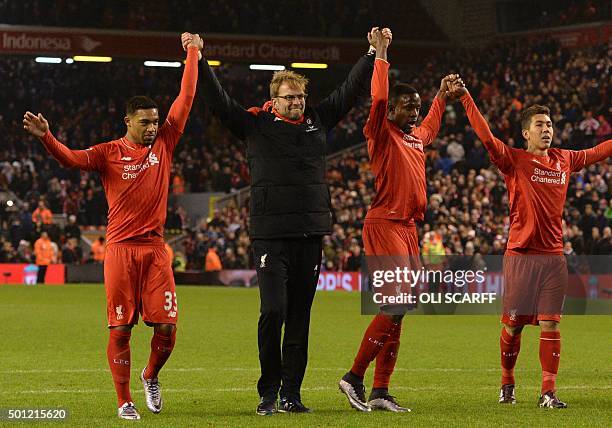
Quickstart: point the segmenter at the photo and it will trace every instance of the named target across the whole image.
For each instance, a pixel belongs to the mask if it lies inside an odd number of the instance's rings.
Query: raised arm
[[[386,137],[388,132],[387,115],[387,111],[389,96],[389,81],[388,76],[389,64],[387,61],[387,49],[391,41],[392,36],[390,30],[386,34],[386,38],[382,32],[375,27],[368,35],[368,39],[372,45],[376,50],[376,56],[374,66],[374,70],[371,80],[371,96],[372,102],[369,115],[364,128],[364,134],[368,139],[368,146],[370,153],[374,149],[373,145],[383,145],[387,144]]]
[[[327,129],[333,128],[354,106],[359,97],[367,96],[369,83],[373,72],[375,56],[373,52],[369,52],[358,60],[349,73],[346,80],[327,97],[315,107],[323,123]]]
[[[583,168],[606,159],[612,156],[612,140],[607,140],[594,147],[585,150],[575,151],[570,151],[572,155],[572,165],[571,167],[572,171],[578,171]]]
[[[63,167],[76,168],[88,170],[98,170],[99,166],[96,161],[94,153],[88,150],[71,150],[55,138],[50,131],[48,121],[44,118],[42,114],[35,115],[27,110],[24,116],[23,123],[24,129],[32,135],[40,139],[46,149]]]
[[[203,102],[211,107],[214,112],[228,129],[240,139],[244,139],[248,136],[255,126],[255,118],[254,114],[246,110],[236,101],[228,95],[219,82],[205,58],[200,63],[200,78],[198,83],[203,95]]]
[[[440,130],[441,122],[445,109],[448,96],[448,84],[449,80],[454,78],[455,75],[448,75],[442,79],[440,88],[431,106],[427,115],[419,127],[414,130],[414,135],[422,140],[425,146],[430,145],[434,140]]]
[[[198,72],[198,59],[202,44],[199,36],[195,33],[192,37],[187,46],[187,57],[181,83],[181,88],[179,94],[173,103],[168,113],[167,120],[169,124],[182,134],[190,111],[194,100],[197,86]],[[183,33],[183,39],[187,33]]]
[[[589,149],[585,150],[585,167],[608,158],[612,155],[612,140],[609,139],[601,143],[596,146]]]
[[[503,172],[508,171],[512,165],[512,157],[508,148],[502,141],[494,137],[486,121],[478,109],[467,89],[463,88],[462,94],[460,100],[466,112],[469,121],[473,129],[489,153],[492,161]]]

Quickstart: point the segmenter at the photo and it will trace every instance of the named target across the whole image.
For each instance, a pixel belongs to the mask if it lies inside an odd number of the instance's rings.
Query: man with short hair
[[[502,377],[499,404],[516,404],[514,369],[520,349],[521,331],[526,324],[539,325],[541,330],[539,353],[542,371],[542,382],[539,406],[547,408],[567,408],[566,404],[556,397],[556,379],[560,360],[561,340],[559,329],[563,302],[568,282],[567,262],[564,256],[562,217],[571,174],[612,155],[612,139],[589,149],[577,151],[551,148],[554,130],[549,108],[542,105],[532,105],[521,112],[522,135],[528,145],[526,150],[509,147],[493,135],[486,121],[479,111],[460,78],[450,85],[459,93],[470,123],[490,154],[491,160],[503,174],[509,194],[510,214],[510,228],[506,253],[504,259],[504,285],[502,327],[500,342]]]
[[[261,107],[245,109],[225,92],[206,61],[202,61],[200,85],[204,95],[203,100],[236,136],[247,143],[247,156],[251,172],[250,234],[257,272],[261,302],[258,330],[259,355],[261,374],[257,387],[260,399],[256,412],[260,415],[270,415],[276,412],[304,413],[311,411],[302,403],[300,391],[307,364],[307,357],[310,315],[319,275],[322,253],[322,237],[331,233],[333,221],[330,196],[325,177],[327,134],[354,106],[359,96],[366,96],[375,56],[371,53],[363,56],[353,68],[345,82],[314,107],[306,105],[308,78],[293,71],[280,71],[275,73],[270,84],[270,99]],[[280,392],[280,402],[277,410],[277,398]],[[284,337],[280,336],[284,323]]]
[[[372,103],[368,120],[364,128],[372,171],[375,177],[376,194],[366,216],[362,233],[369,272],[375,271],[374,265],[382,264],[386,270],[406,264],[412,269],[418,269],[419,240],[415,222],[424,220],[427,199],[424,149],[433,142],[439,130],[447,99],[450,95],[447,90],[447,82],[457,76],[450,75],[443,78],[440,87],[427,116],[418,127],[417,122],[421,106],[421,99],[416,89],[406,83],[399,83],[389,90],[387,51],[392,39],[392,32],[387,28],[380,30],[376,26],[370,34],[370,42],[377,52],[371,84]],[[408,408],[400,406],[388,389],[399,351],[402,320],[407,307],[400,305],[382,305],[379,312],[373,319],[364,334],[352,367],[339,382],[340,391],[346,395],[351,406],[357,410],[367,412],[376,409],[397,412],[409,412]],[[376,362],[373,388],[367,401],[363,381],[366,370],[375,358]]]
[[[143,384],[147,406],[153,413],[160,413],[163,404],[157,375],[172,352],[175,341],[177,314],[175,286],[172,271],[164,245],[163,230],[166,214],[168,190],[173,152],[183,132],[195,94],[198,71],[197,64],[200,53],[199,37],[184,33],[181,40],[190,39],[185,45],[188,52],[180,93],[172,105],[164,122],[160,127],[157,104],[147,96],[135,96],[128,101],[125,122],[127,129],[125,137],[84,150],[70,150],[51,134],[47,120],[40,114],[26,113],[23,120],[24,129],[41,140],[46,150],[64,166],[96,171],[100,173],[109,205],[106,254],[104,269],[108,323],[110,334],[107,355],[118,398],[118,416],[123,419],[141,419],[132,400],[129,386],[131,361],[129,344],[132,327],[137,323],[139,311],[146,325],[154,327],[150,358],[140,377]]]

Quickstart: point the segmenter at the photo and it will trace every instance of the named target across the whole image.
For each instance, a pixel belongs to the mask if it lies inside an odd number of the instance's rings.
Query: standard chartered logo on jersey
[[[143,171],[152,166],[158,165],[159,161],[155,153],[150,152],[147,160],[142,164],[127,164],[123,165],[123,170],[122,179],[127,180],[134,179]]]
[[[537,182],[547,184],[566,185],[566,172],[558,171],[543,170],[538,168],[534,168],[533,176],[532,174],[531,179],[532,182]]]

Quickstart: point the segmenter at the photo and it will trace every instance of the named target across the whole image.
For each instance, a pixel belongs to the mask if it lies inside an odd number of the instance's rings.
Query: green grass
[[[359,294],[321,292],[316,296],[312,317],[309,365],[303,387],[303,401],[315,411],[309,415],[256,416],[258,367],[256,332],[259,300],[257,290],[204,287],[179,287],[177,291],[179,306],[179,327],[175,351],[160,376],[166,405],[161,415],[153,415],[146,410],[138,376],[148,357],[151,330],[141,323],[134,329],[132,337],[132,391],[143,418],[139,423],[154,426],[400,426],[609,426],[612,419],[612,339],[612,316],[566,316],[562,323],[563,346],[558,387],[558,395],[570,405],[567,410],[551,411],[536,408],[540,379],[538,352],[538,330],[534,327],[525,329],[516,372],[518,405],[502,406],[497,404],[500,373],[498,344],[500,327],[497,316],[408,316],[405,323],[397,369],[392,380],[391,391],[400,401],[413,409],[411,414],[359,413],[349,408],[347,401],[337,390],[336,382],[350,366],[370,316],[360,316]],[[69,424],[76,426],[125,426],[128,422],[116,419],[116,399],[106,361],[107,330],[103,287],[99,285],[72,286],[0,286],[0,318],[2,325],[0,356],[0,408],[63,407],[71,410]],[[371,385],[372,369],[365,380]],[[1,420],[2,426],[17,426]]]

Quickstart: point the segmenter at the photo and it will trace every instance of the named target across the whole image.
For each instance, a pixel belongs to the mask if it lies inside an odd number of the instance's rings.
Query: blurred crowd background
[[[129,95],[148,94],[158,102],[163,117],[178,91],[182,69],[154,69],[129,61],[115,61],[107,65],[67,64],[60,67],[34,63],[31,58],[7,57],[0,62],[0,136],[0,190],[16,196],[13,205],[0,204],[0,262],[27,262],[36,258],[36,243],[41,239],[50,241],[52,262],[76,263],[99,262],[103,260],[103,240],[92,250],[83,246],[81,233],[104,230],[107,206],[98,174],[60,168],[36,140],[25,134],[20,123],[26,110],[44,113],[56,137],[75,150],[123,136],[124,103]],[[389,52],[393,80],[409,82],[419,90],[423,103],[421,117],[426,115],[444,74],[459,72],[496,136],[512,147],[523,147],[518,118],[522,107],[537,103],[550,106],[555,129],[554,147],[579,150],[589,148],[610,137],[611,47],[606,45],[588,49],[568,50],[549,40],[527,43],[520,39],[507,40],[482,48],[453,50],[423,61],[419,68],[407,70],[393,68],[393,44]],[[186,1],[181,8],[172,7],[171,2],[159,1],[145,14],[138,2],[90,2],[89,8],[75,10],[72,2],[56,1],[52,16],[43,14],[47,1],[12,2],[0,0],[2,22],[35,25],[63,25],[78,14],[81,26],[149,29],[149,19],[159,30],[177,30],[192,26],[206,28],[213,32],[239,32],[267,35],[270,26],[283,35],[363,37],[373,19],[367,12],[374,9],[383,17],[393,17],[393,7],[412,8],[413,2],[388,2],[378,8],[369,0],[358,1],[349,17],[338,2],[311,1],[309,9],[296,11],[287,4],[260,1],[246,8],[228,0],[217,1],[209,14],[197,15],[200,2]],[[440,254],[504,254],[508,229],[508,200],[502,175],[490,163],[485,149],[470,127],[460,103],[447,105],[436,142],[426,149],[428,207],[425,220],[418,228],[424,252]],[[375,193],[362,130],[370,108],[366,96],[329,135],[328,175],[336,221],[333,234],[324,238],[324,270],[358,271],[363,260],[361,230],[365,214]],[[192,192],[237,192],[249,185],[249,174],[244,144],[228,133],[200,100],[196,101],[174,159],[170,191],[174,195]],[[184,208],[171,197],[166,225],[169,235],[182,237],[173,246],[176,269],[204,269],[209,252],[217,254],[224,269],[251,267],[248,231],[248,204],[232,204],[211,212],[207,218],[189,218]],[[564,217],[565,253],[569,254],[609,254],[612,249],[612,197],[609,191],[612,169],[606,161],[572,175]],[[268,99],[269,72],[251,72],[238,65],[227,64],[214,70],[225,89],[245,107],[260,106]],[[609,12],[609,2],[587,2],[557,1],[554,17],[544,1],[539,3],[532,25],[546,26],[595,21]],[[308,102],[315,104],[343,81],[349,68],[339,67],[307,74],[311,79]],[[412,31],[429,40],[443,40],[445,36],[433,25],[425,25],[427,31],[391,20],[395,38],[410,37]],[[259,9],[276,11],[255,26],[248,25]],[[67,221],[54,221],[60,213]]]

